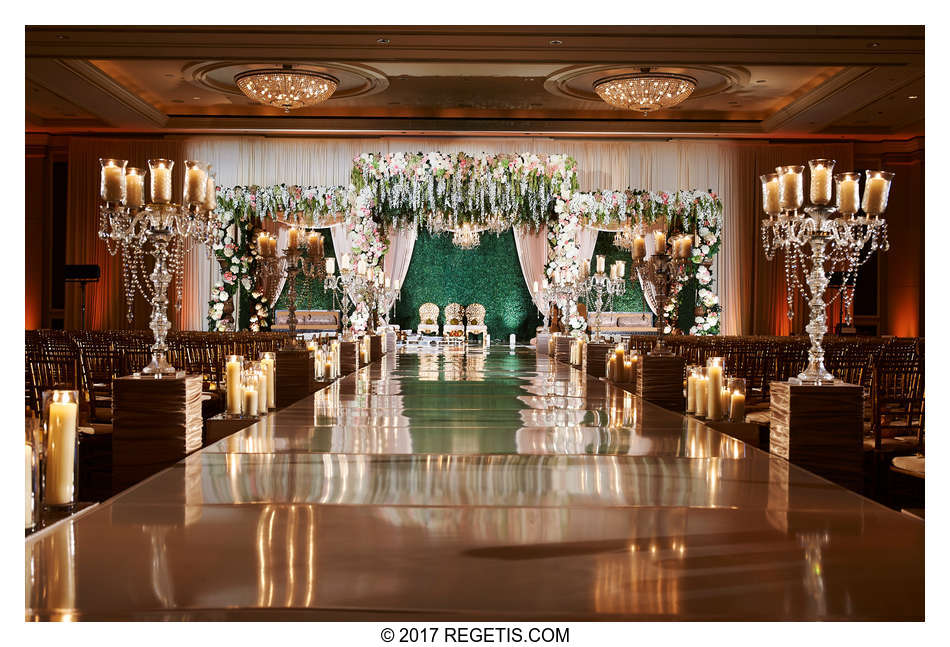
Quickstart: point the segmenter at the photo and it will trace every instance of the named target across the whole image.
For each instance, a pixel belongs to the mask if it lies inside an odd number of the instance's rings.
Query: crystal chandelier
[[[149,328],[153,331],[152,360],[141,372],[148,374],[172,374],[177,371],[166,359],[167,348],[165,340],[171,324],[167,317],[168,288],[176,276],[177,309],[181,307],[184,254],[195,244],[211,245],[214,241],[217,222],[215,182],[208,165],[195,161],[185,161],[185,179],[180,204],[172,202],[172,159],[148,159],[149,173],[150,203],[144,200],[144,170],[127,166],[127,160],[100,158],[100,216],[99,237],[105,241],[111,255],[121,252],[128,321],[132,321],[134,295],[137,291],[151,303],[152,311]],[[146,265],[148,255],[154,260],[149,274]]]
[[[280,68],[258,69],[245,71],[235,76],[234,80],[238,87],[248,98],[266,105],[281,108],[286,112],[297,108],[313,106],[326,100],[336,91],[339,81],[332,76],[313,71],[293,68],[288,64]]]
[[[761,223],[761,233],[765,254],[770,261],[778,250],[784,251],[788,309],[789,318],[793,316],[792,303],[795,292],[799,291],[809,304],[809,321],[805,328],[811,340],[808,368],[797,377],[803,382],[812,384],[833,381],[833,376],[825,369],[821,342],[827,328],[826,307],[840,295],[845,300],[848,324],[851,320],[850,305],[858,269],[878,250],[889,250],[886,221],[881,217],[886,209],[893,173],[866,170],[866,182],[862,202],[859,189],[860,174],[851,172],[832,175],[835,160],[816,159],[808,162],[810,169],[810,206],[803,207],[803,166],[781,166],[773,173],[761,175],[763,208],[768,217]],[[842,286],[829,302],[824,299],[831,273],[836,271],[843,273]],[[837,206],[832,206],[832,177],[837,190]]]
[[[633,252],[633,249],[635,234],[631,226],[625,226],[614,235],[613,245],[621,249]]]
[[[647,68],[643,68],[640,73],[627,74],[601,79],[595,82],[594,89],[598,96],[607,103],[613,106],[630,110],[638,110],[644,113],[668,108],[676,105],[688,98],[697,86],[696,80],[686,75],[662,72],[652,72]]]
[[[465,222],[459,229],[454,230],[452,241],[454,245],[462,249],[468,250],[477,247],[480,243],[480,236],[478,232],[471,227],[470,223]]]

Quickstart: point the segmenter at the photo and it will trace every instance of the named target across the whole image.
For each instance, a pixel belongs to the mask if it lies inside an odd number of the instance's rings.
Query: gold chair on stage
[[[438,319],[439,315],[439,308],[435,303],[428,302],[421,305],[419,309],[420,323],[416,330],[420,334],[427,334],[438,335],[439,331]]]

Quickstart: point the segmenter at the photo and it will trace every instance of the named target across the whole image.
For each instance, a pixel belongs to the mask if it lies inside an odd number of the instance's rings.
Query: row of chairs
[[[82,392],[84,418],[95,423],[108,423],[111,419],[112,382],[115,378],[141,370],[151,359],[152,332],[148,331],[91,331],[27,330],[25,348],[26,406],[35,412],[40,412],[42,392],[53,389],[72,389]],[[223,380],[226,357],[232,353],[255,359],[262,352],[279,350],[292,335],[288,333],[214,332],[173,332],[167,338],[169,361],[180,370],[203,375],[206,384],[219,383]]]

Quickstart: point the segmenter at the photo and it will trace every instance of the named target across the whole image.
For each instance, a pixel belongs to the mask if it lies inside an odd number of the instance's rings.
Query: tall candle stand
[[[847,322],[851,324],[851,303],[858,270],[877,251],[889,250],[886,221],[881,217],[885,211],[893,173],[866,170],[866,182],[862,202],[859,191],[860,174],[854,172],[840,173],[833,176],[837,192],[837,206],[831,206],[833,160],[817,159],[808,162],[810,169],[810,205],[803,208],[803,166],[781,166],[773,173],[760,176],[764,210],[768,217],[761,224],[762,247],[770,261],[778,250],[784,252],[788,309],[789,319],[793,316],[792,304],[795,291],[799,291],[809,304],[809,321],[805,328],[811,341],[808,366],[798,377],[803,383],[818,384],[834,381],[834,377],[825,368],[822,340],[827,328],[826,309],[838,297],[845,301]],[[825,296],[832,272],[843,272],[842,286],[827,302]]]
[[[539,311],[539,314],[543,314],[543,330],[542,332],[546,334],[550,332],[550,307],[554,300],[554,290],[552,286],[545,281],[535,292],[535,301]]]
[[[297,293],[296,284],[297,275],[302,272],[307,278],[321,278],[325,276],[322,235],[316,234],[319,240],[310,240],[304,245],[297,244],[299,233],[295,229],[282,256],[269,255],[264,257],[264,262],[258,264],[258,276],[262,283],[274,285],[272,303],[276,298],[276,277],[283,275],[288,286],[288,327],[291,337],[286,348],[298,348],[302,345],[296,334],[297,323],[296,312]]]
[[[611,274],[599,271],[588,277],[584,284],[585,298],[589,311],[592,307],[596,316],[594,328],[594,341],[602,341],[601,331],[601,317],[605,303],[610,312],[614,298],[625,294],[626,288],[626,281],[624,277],[624,273],[618,265],[616,270],[612,270]]]
[[[167,360],[166,336],[172,325],[167,316],[169,286],[176,277],[176,307],[181,308],[182,280],[185,253],[198,244],[204,244],[208,250],[213,242],[217,223],[214,178],[208,174],[209,167],[197,161],[187,161],[181,203],[172,202],[172,175],[173,161],[164,159],[148,159],[151,202],[144,202],[144,170],[127,166],[127,160],[100,158],[100,224],[98,234],[105,242],[110,255],[121,253],[128,321],[132,321],[134,296],[137,291],[152,305],[149,326],[153,333],[152,359],[141,373],[158,375],[173,374],[177,371]],[[146,279],[146,256],[153,259],[151,271]]]
[[[688,258],[678,253],[668,254],[665,236],[657,236],[657,251],[652,255],[648,257],[637,255],[632,257],[633,267],[641,281],[651,286],[655,294],[659,321],[657,340],[653,348],[648,354],[652,356],[670,356],[674,354],[665,343],[666,311],[670,290],[675,281],[680,277],[685,270]],[[678,250],[679,245],[674,245],[674,251]]]

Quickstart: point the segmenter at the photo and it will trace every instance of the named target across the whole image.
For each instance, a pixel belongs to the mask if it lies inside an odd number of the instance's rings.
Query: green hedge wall
[[[629,251],[621,249],[613,245],[614,232],[603,231],[599,232],[591,262],[591,271],[596,270],[596,255],[605,255],[605,265],[608,272],[611,264],[619,260],[626,263],[626,291],[623,296],[614,299],[613,310],[619,312],[646,312],[650,310],[645,302],[638,280],[631,280],[631,256]]]
[[[416,329],[419,323],[418,309],[425,302],[433,302],[440,307],[439,325],[445,323],[441,312],[448,303],[456,302],[464,307],[471,303],[480,303],[486,307],[486,324],[491,337],[496,340],[507,339],[510,333],[515,333],[520,341],[532,338],[539,320],[535,307],[523,278],[512,231],[507,231],[497,236],[489,232],[482,232],[480,245],[473,250],[464,250],[452,245],[451,234],[432,234],[420,229],[396,311],[395,322],[404,328]]]

